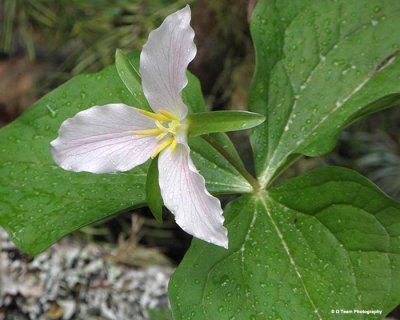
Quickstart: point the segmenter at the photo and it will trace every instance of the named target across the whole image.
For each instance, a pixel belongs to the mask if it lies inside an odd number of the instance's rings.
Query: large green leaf
[[[126,210],[145,205],[145,183],[147,164],[126,173],[97,175],[86,173],[73,173],[62,170],[52,161],[50,150],[50,141],[56,138],[58,129],[64,120],[75,115],[79,111],[97,105],[120,102],[135,106],[133,97],[126,89],[113,66],[95,74],[77,76],[41,99],[13,123],[0,130],[0,225],[6,229],[17,246],[31,254],[36,254],[67,234],[83,226],[109,217]],[[247,182],[212,148],[203,140],[194,145],[193,159],[200,171],[205,177],[210,191],[216,193],[224,193],[247,192],[251,190]],[[196,78],[189,74],[189,84],[184,91],[184,100],[193,112],[204,111],[204,103],[199,84]],[[133,65],[138,66],[138,53],[129,56]],[[235,152],[227,137],[223,136],[226,146],[231,152]]]
[[[269,193],[265,192],[241,197],[229,205],[225,212],[229,234],[229,251],[194,239],[191,248],[170,281],[169,292],[175,319],[263,319],[285,320],[294,319],[380,319],[399,303],[400,295],[400,205],[385,195],[367,179],[348,169],[325,167],[287,182]],[[356,310],[384,310],[382,315],[356,315],[332,314],[331,310]]]
[[[333,148],[342,129],[357,119],[367,114],[397,104],[400,99],[400,61],[399,57],[400,39],[398,32],[400,25],[400,2],[396,0],[351,0],[326,1],[314,0],[260,0],[253,15],[251,29],[256,49],[257,62],[250,95],[250,111],[266,114],[267,120],[253,131],[252,140],[255,156],[257,173],[263,186],[267,185],[289,163],[301,155],[316,156],[324,154]]]

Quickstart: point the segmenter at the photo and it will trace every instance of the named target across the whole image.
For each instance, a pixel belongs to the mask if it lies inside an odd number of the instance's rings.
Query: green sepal
[[[264,122],[265,118],[263,115],[256,113],[244,111],[217,111],[213,112],[209,112],[193,113],[188,115],[189,131],[189,136],[193,137],[209,133],[224,132],[243,130],[255,127]]]
[[[151,161],[148,171],[147,175],[146,184],[146,197],[148,206],[153,215],[158,222],[161,223],[163,222],[162,213],[163,201],[160,190],[158,179],[159,174],[158,171],[158,157]]]
[[[122,81],[126,87],[132,95],[134,100],[137,105],[133,106],[142,109],[151,110],[147,100],[144,95],[141,83],[141,78],[139,73],[136,69],[131,63],[125,54],[118,48],[115,55],[115,65],[119,76]]]

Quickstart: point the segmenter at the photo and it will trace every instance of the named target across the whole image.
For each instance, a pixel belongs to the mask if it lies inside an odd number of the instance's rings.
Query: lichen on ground
[[[139,320],[146,319],[148,309],[163,308],[168,306],[167,289],[167,283],[173,269],[169,267],[155,266],[144,268],[134,268],[130,266],[119,264],[109,257],[114,255],[114,249],[107,249],[94,244],[82,244],[70,239],[66,239],[56,244],[41,254],[35,257],[26,256],[13,245],[9,240],[6,233],[0,227],[0,320],[53,319],[83,319],[87,320],[108,319],[130,319]]]

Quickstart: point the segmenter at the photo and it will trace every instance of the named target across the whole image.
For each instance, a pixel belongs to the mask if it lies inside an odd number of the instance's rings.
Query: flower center
[[[148,117],[154,119],[156,128],[152,129],[144,130],[139,130],[133,131],[133,134],[142,135],[157,135],[156,139],[160,141],[160,144],[155,151],[151,157],[153,159],[162,151],[170,145],[170,154],[175,150],[177,144],[176,140],[176,136],[179,131],[184,125],[180,122],[178,117],[167,111],[161,109],[158,113],[154,113],[144,110],[139,110],[139,112]]]

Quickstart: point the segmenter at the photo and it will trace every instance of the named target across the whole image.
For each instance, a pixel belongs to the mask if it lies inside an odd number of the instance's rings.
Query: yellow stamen
[[[164,132],[160,134],[155,138],[158,140],[162,140],[168,133],[169,132]]]
[[[159,112],[166,117],[171,120],[179,120],[179,118],[175,115],[163,109],[160,109]]]
[[[133,134],[140,135],[153,135],[160,134],[164,132],[162,129],[158,128],[154,129],[142,130],[139,130],[133,131]]]
[[[174,142],[174,140],[173,138],[169,138],[159,145],[152,155],[151,158],[153,159],[162,151],[169,145]]]
[[[161,122],[157,120],[158,121],[155,121],[156,126],[163,132],[168,132],[168,129],[167,128],[163,126]]]
[[[159,113],[155,113],[144,110],[139,110],[140,113],[150,118],[155,119],[155,124],[157,128],[145,130],[137,130],[132,132],[133,134],[142,135],[157,135],[156,138],[160,143],[150,158],[154,159],[161,152],[170,145],[171,145],[170,151],[171,155],[177,147],[176,136],[182,125],[179,121],[179,117],[163,109],[159,109]],[[161,140],[166,139],[163,141]]]
[[[144,110],[139,110],[139,112],[148,117],[161,121],[169,121],[170,119],[170,118],[162,114],[158,114],[154,113]]]
[[[176,134],[176,133],[182,126],[182,124],[178,122],[180,121],[174,120],[169,123],[168,131],[171,133]]]
[[[174,139],[172,143],[171,144],[170,150],[170,154],[172,154],[176,148],[177,144],[176,140]]]

